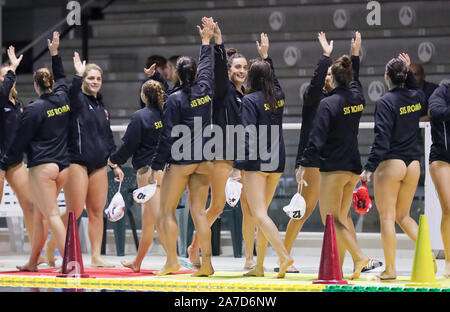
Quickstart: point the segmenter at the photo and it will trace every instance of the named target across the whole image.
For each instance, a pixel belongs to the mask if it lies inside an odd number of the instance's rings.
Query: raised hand
[[[352,54],[355,56],[359,56],[359,54],[361,46],[361,36],[360,32],[356,31],[355,36],[355,38],[352,38],[351,45]]]
[[[215,25],[214,30],[214,39],[216,44],[222,44],[223,41],[222,36],[221,30],[217,21],[213,24]]]
[[[10,70],[11,70],[15,73],[16,70],[20,63],[23,58],[23,54],[22,56],[21,54],[19,58],[16,57],[15,52],[15,47],[11,45],[8,49],[7,51],[9,59],[11,64],[10,66]]]
[[[149,76],[153,76],[155,74],[156,68],[156,63],[152,64],[149,68],[144,68],[145,75],[146,73]]]
[[[80,56],[79,56],[78,52],[74,52],[74,56],[73,59],[76,75],[82,77],[85,71],[86,67],[86,61],[81,62]]]
[[[400,53],[398,57],[400,59],[406,64],[408,70],[409,70],[411,63],[409,55],[406,53]]]
[[[330,57],[333,50],[334,42],[332,39],[329,44],[327,40],[324,32],[320,32],[319,34],[318,32],[318,39],[323,51],[323,54],[329,57]]]
[[[214,29],[215,25],[213,19],[211,18],[202,18],[202,23],[203,28],[197,25],[198,26],[196,26],[199,32],[202,42],[203,45],[209,45],[210,41],[214,34]]]
[[[50,52],[51,56],[55,56],[58,54],[58,50],[60,42],[60,37],[59,32],[55,31],[54,33],[53,31],[53,38],[51,42],[49,39],[47,40],[48,44],[48,48]]]
[[[205,27],[207,22],[210,21],[214,23],[214,35],[213,33],[214,39],[216,44],[222,44],[223,40],[222,41],[222,36],[220,28],[217,21],[215,23],[212,17],[208,18],[207,17],[203,17],[202,20],[202,26]]]
[[[266,33],[261,33],[261,43],[257,41],[256,40],[257,49],[258,53],[262,59],[266,59],[268,57],[269,43],[269,39]]]

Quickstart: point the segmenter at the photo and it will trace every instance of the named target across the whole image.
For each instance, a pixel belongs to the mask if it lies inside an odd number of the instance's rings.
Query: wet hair
[[[18,92],[14,86],[11,90],[11,94],[13,98],[17,99],[18,97]],[[10,65],[11,64],[5,63],[0,66],[0,70],[4,69],[2,68],[7,68],[7,72],[9,70],[10,66]]]
[[[407,67],[405,63],[399,58],[392,58],[387,64],[385,69],[388,76],[392,83],[396,86],[401,86],[405,83],[407,76]]]
[[[176,67],[176,65],[177,61],[180,56],[179,55],[175,55],[170,57],[169,56],[168,62],[169,62],[174,66],[172,67]]]
[[[90,70],[95,70],[99,71],[101,76],[103,76],[103,70],[98,65],[93,63],[90,63],[86,65],[86,68],[83,74],[83,79],[86,78]]]
[[[228,69],[231,68],[232,64],[234,59],[241,58],[242,58],[246,59],[244,55],[240,53],[237,49],[233,48],[230,48],[226,50],[227,60],[227,65]]]
[[[271,67],[269,63],[265,61],[256,59],[252,64],[249,70],[248,75],[248,84],[246,92],[247,94],[252,93],[258,91],[262,91],[264,95],[265,99],[269,106],[272,112],[274,112],[276,108],[277,102],[275,94],[275,88],[272,77],[272,71]]]
[[[353,79],[353,71],[351,58],[347,55],[344,55],[335,61],[334,61],[331,67],[331,73],[338,85],[339,86],[348,86]]]
[[[47,68],[40,68],[34,73],[33,77],[34,81],[39,88],[43,93],[48,93],[52,92],[52,90],[54,79],[52,72]]]
[[[155,63],[156,63],[156,67],[163,67],[166,65],[167,61],[168,60],[164,57],[159,55],[152,55],[148,57],[146,63],[146,68],[148,68]]]
[[[182,90],[188,95],[188,99],[190,100],[191,94],[191,88],[195,81],[197,70],[197,65],[195,61],[192,57],[185,56],[181,56],[177,61],[176,66],[176,70],[181,82]]]
[[[142,91],[146,97],[147,99],[147,103],[145,103],[149,106],[153,106],[162,109],[164,105],[164,90],[162,84],[157,81],[150,79],[145,82],[142,86]]]

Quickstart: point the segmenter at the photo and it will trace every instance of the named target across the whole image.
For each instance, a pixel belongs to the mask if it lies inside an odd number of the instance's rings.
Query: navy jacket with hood
[[[28,165],[29,168],[42,164],[49,163],[54,163],[58,164],[61,170],[69,165],[67,150],[68,129],[71,109],[69,99],[69,86],[66,81],[61,58],[57,55],[52,57],[52,68],[55,81],[52,93],[47,93],[42,95],[25,108],[14,141],[3,160],[6,168],[22,161],[24,151],[27,155]]]
[[[97,169],[106,166],[108,157],[116,149],[113,136],[110,126],[110,115],[109,111],[102,101],[102,97],[100,93],[95,97],[91,95],[84,94],[81,90],[82,82],[82,77],[75,76],[71,88],[72,90],[70,100],[72,109],[70,123],[70,129],[68,149],[71,163],[77,163],[88,167]]]

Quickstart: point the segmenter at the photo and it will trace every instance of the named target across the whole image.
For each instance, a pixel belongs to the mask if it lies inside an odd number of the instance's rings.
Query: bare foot
[[[188,247],[187,251],[189,259],[193,267],[198,269],[201,265],[200,260],[199,250],[198,247],[192,245]]]
[[[177,263],[178,264],[170,265],[166,263],[164,267],[159,271],[158,271],[156,275],[161,276],[166,275],[172,273],[174,273],[180,270],[181,266],[181,265]]]
[[[256,262],[252,259],[249,260],[247,259],[244,266],[244,270],[250,270],[254,268],[256,264]]]
[[[56,260],[55,255],[55,248],[56,248],[52,240],[52,239],[46,241],[45,250],[44,262],[48,264],[51,267],[55,267],[56,264],[55,263]]]
[[[384,271],[379,275],[376,276],[381,280],[395,280],[397,277],[395,272],[387,272],[386,270]]]
[[[140,266],[137,266],[135,263],[135,261],[128,262],[124,261],[121,261],[121,264],[125,267],[129,268],[135,272],[140,272]]]
[[[115,265],[107,262],[103,260],[103,259],[99,257],[100,258],[92,258],[91,263],[91,267],[102,268],[104,267],[109,268],[115,267]]]
[[[30,264],[28,263],[22,266],[16,266],[16,267],[19,271],[32,272],[36,272],[38,271],[37,266],[36,264]]]
[[[285,276],[286,271],[294,262],[294,260],[290,257],[282,261],[280,261],[280,271],[277,275],[276,278],[284,278]]]
[[[450,262],[446,262],[445,267],[443,274],[444,277],[446,278],[450,278]]]
[[[243,276],[249,277],[253,276],[258,277],[264,277],[264,268],[262,267],[255,266],[253,269],[248,272],[243,274]]]
[[[361,272],[364,267],[369,264],[370,260],[371,259],[368,258],[361,260],[354,263],[354,271],[350,279],[351,280],[359,278]]]
[[[199,270],[195,273],[190,276],[197,277],[206,277],[214,274],[214,270],[211,264],[203,264]]]
[[[43,256],[41,255],[38,260],[38,265],[43,264],[47,262],[45,256]]]

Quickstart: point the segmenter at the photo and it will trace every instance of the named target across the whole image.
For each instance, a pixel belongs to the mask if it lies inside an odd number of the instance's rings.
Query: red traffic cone
[[[327,214],[323,240],[318,280],[313,281],[313,284],[348,284],[348,282],[342,279],[342,271],[340,265],[338,250],[337,246],[335,230],[334,223],[334,218],[332,214]]]
[[[76,219],[73,212],[69,213],[68,225],[65,244],[64,254],[62,266],[62,273],[56,276],[59,277],[80,277],[85,278],[90,276],[84,273],[84,269],[81,250],[78,231]]]

